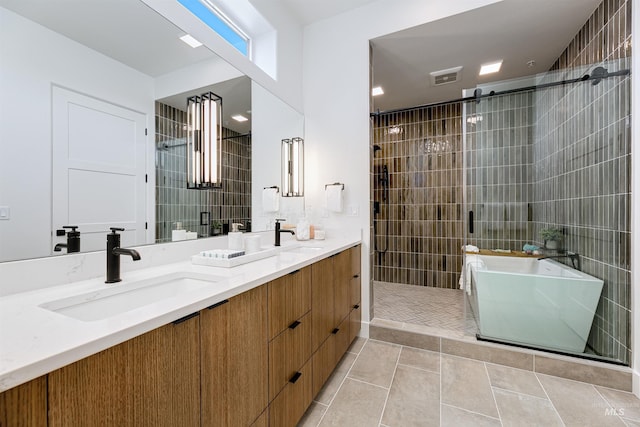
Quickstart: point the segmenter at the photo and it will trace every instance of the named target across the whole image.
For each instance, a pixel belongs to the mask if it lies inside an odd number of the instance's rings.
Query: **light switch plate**
[[[9,220],[10,218],[10,208],[7,206],[0,206],[0,220]]]
[[[347,212],[348,216],[358,216],[359,214],[359,206],[357,205],[350,205],[348,206],[348,210]]]

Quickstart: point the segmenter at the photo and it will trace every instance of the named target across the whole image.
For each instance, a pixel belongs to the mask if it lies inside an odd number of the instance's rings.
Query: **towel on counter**
[[[277,212],[279,209],[279,193],[277,188],[264,188],[262,194],[262,203],[263,211],[267,213],[270,212]]]
[[[479,253],[480,251],[478,247],[473,245],[467,245],[462,247],[463,252],[472,253]]]
[[[484,268],[486,267],[484,263],[480,257],[476,255],[472,255],[466,254],[465,259],[463,270],[460,277],[459,282],[460,289],[465,290],[471,296],[471,266],[474,265],[480,268]]]
[[[326,202],[326,207],[329,211],[336,212],[342,212],[343,208],[343,184],[337,185],[328,185],[325,190]]]

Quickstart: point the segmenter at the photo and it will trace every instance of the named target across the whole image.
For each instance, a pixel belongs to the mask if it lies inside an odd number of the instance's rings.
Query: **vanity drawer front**
[[[279,395],[274,399],[269,408],[269,417],[271,426],[286,427],[295,427],[312,401],[312,364],[310,360],[291,378]]]
[[[350,314],[350,318],[349,335],[350,335],[349,342],[351,344],[359,334],[361,327],[361,323],[362,309],[360,303],[353,306],[353,308]]]
[[[311,309],[311,269],[307,267],[291,273],[268,283],[269,325],[269,336],[271,340],[290,326],[295,320],[299,319]]]
[[[309,313],[293,324],[269,343],[269,400],[271,401],[287,384],[291,378],[305,363],[311,357],[311,317]]]

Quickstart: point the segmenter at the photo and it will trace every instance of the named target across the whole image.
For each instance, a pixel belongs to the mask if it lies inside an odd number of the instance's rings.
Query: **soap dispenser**
[[[243,227],[243,224],[239,223],[232,223],[232,230],[228,234],[228,245],[229,249],[234,250],[243,250],[243,234],[240,230],[240,227]]]

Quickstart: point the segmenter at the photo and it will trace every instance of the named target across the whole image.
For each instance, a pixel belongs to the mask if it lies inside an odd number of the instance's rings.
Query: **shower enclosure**
[[[530,340],[513,338],[526,335],[524,330],[509,332],[509,342],[554,351],[582,353],[591,357],[627,364],[629,360],[630,284],[629,234],[630,170],[631,141],[630,132],[630,84],[628,59],[618,59],[548,73],[520,82],[507,82],[488,88],[475,88],[476,100],[464,102],[465,136],[465,181],[466,243],[482,248],[521,251],[526,243],[540,247],[540,255],[573,267],[604,282],[597,305],[579,303],[580,311],[588,315],[589,330],[585,350],[566,351],[565,346],[541,346]],[[558,249],[546,249],[542,229],[556,229],[561,236]],[[546,317],[569,317],[563,301],[550,304]],[[536,306],[536,300],[554,300],[551,294],[560,292],[558,286],[547,292],[536,290],[528,307]],[[563,324],[574,333],[581,328],[566,319]],[[516,322],[517,318],[504,316],[503,323]],[[566,255],[578,254],[579,265]],[[482,318],[479,318],[480,337],[484,336]],[[494,302],[502,296],[494,295],[490,298]],[[566,295],[573,302],[580,297]],[[503,304],[502,311],[513,310]],[[520,282],[512,278],[513,287]],[[474,299],[474,315],[478,308]]]
[[[389,283],[414,285],[412,292],[423,287],[448,292],[453,301],[439,304],[457,304],[459,328],[467,335],[479,333],[480,338],[625,364],[630,361],[630,187],[630,98],[629,57],[553,71],[532,77],[473,88],[463,94],[465,98],[447,103],[373,115],[373,144],[380,147],[373,158],[373,204],[380,203],[381,209],[375,214],[373,228],[375,248],[387,248],[386,252],[378,250],[373,260],[373,279],[380,284],[373,291],[390,292],[395,299],[405,288],[389,288]],[[463,245],[477,246],[492,256],[521,256],[524,245],[538,246],[541,253],[522,265],[568,265],[556,271],[572,271],[577,258],[588,283],[600,283],[592,308],[570,293],[554,301],[561,288],[554,285],[534,286],[525,290],[520,272],[504,280],[503,292],[484,293],[482,300],[491,302],[491,316],[479,316],[477,285],[468,293],[459,290],[461,284],[475,279],[464,265]],[[545,306],[544,318],[555,317],[586,340],[586,346],[546,345],[553,340],[533,342],[526,337],[544,335],[546,331],[509,330],[505,337],[486,335],[488,322],[499,325],[525,324],[529,328],[541,327],[513,316]],[[561,236],[559,249],[546,249],[541,229],[555,228]],[[505,292],[514,292],[515,296],[531,295],[519,311],[513,309],[513,301],[503,297]],[[570,311],[580,312],[581,324],[577,324]],[[388,192],[389,206],[382,205],[382,194]],[[441,294],[430,294],[426,301],[437,301]],[[389,177],[378,179],[385,165]],[[537,261],[544,255],[554,260]]]

